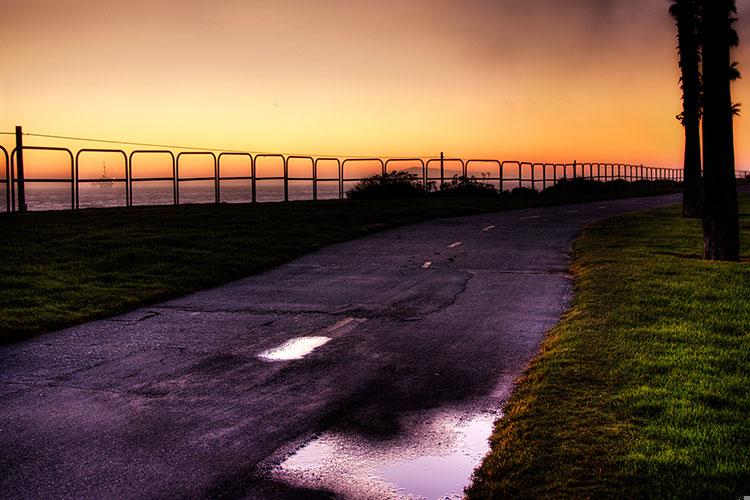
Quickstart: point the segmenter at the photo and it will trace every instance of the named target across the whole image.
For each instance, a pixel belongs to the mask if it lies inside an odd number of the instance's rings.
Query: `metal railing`
[[[127,154],[123,150],[94,148],[85,148],[77,151],[75,158],[75,209],[80,208],[80,192],[79,188],[81,183],[96,183],[101,182],[101,179],[93,178],[80,178],[79,173],[80,155],[91,153],[99,153],[122,154],[124,166],[123,172],[124,176],[120,178],[114,177],[108,180],[114,183],[120,183],[124,182],[126,186],[125,193],[125,206],[131,206],[130,198],[129,181],[128,158]]]
[[[80,182],[77,178],[76,171],[76,161],[72,151],[68,148],[35,146],[23,146],[23,150],[36,151],[54,151],[67,153],[70,163],[70,177],[49,177],[45,178],[35,177],[29,177],[27,172],[23,181],[25,185],[40,183],[57,183],[70,184],[70,205],[71,209],[76,209],[76,191]],[[15,176],[18,148],[14,148],[10,154],[10,179],[11,201],[10,211],[16,211],[15,194],[19,181]]]
[[[122,206],[134,206],[133,188],[145,182],[165,182],[172,185],[172,204],[180,205],[180,184],[203,181],[213,183],[214,192],[213,203],[221,203],[221,183],[228,181],[248,181],[247,201],[254,203],[258,200],[258,185],[274,181],[283,185],[283,201],[290,201],[289,182],[309,182],[312,189],[311,200],[319,199],[319,185],[336,183],[338,199],[345,198],[345,184],[363,181],[367,176],[350,174],[349,169],[358,164],[375,164],[377,171],[372,174],[384,174],[399,164],[409,163],[425,187],[431,182],[445,183],[455,177],[446,173],[446,165],[455,165],[456,176],[475,177],[480,181],[495,184],[501,191],[524,187],[535,190],[543,190],[555,185],[563,179],[586,179],[604,182],[622,180],[630,182],[647,181],[651,183],[665,181],[681,182],[684,176],[681,169],[658,168],[641,165],[590,162],[582,163],[535,163],[516,160],[400,157],[392,158],[355,158],[239,152],[184,151],[176,153],[168,149],[138,149],[128,152],[123,149],[106,149],[84,148],[75,152],[67,147],[23,146],[24,151],[48,151],[65,153],[69,160],[70,176],[47,178],[28,176],[29,168],[23,182],[27,184],[40,183],[61,183],[70,185],[70,209],[80,209],[80,185],[106,181],[126,185]],[[82,158],[95,154],[107,154],[121,156],[124,163],[123,175],[104,179],[80,176]],[[19,181],[15,172],[18,147],[9,152],[0,145],[1,158],[5,161],[5,177],[0,182],[4,184],[6,199],[6,211],[17,211],[16,192]],[[165,156],[171,164],[171,176],[134,176],[134,160],[141,156]],[[181,160],[189,156],[208,158],[213,168],[213,175],[185,177],[180,174]],[[248,159],[249,167],[248,175],[222,176],[222,161],[231,157]],[[277,158],[283,169],[281,175],[258,176],[258,161]],[[304,161],[310,163],[310,176],[289,176],[289,161]],[[320,162],[334,162],[338,173],[337,177],[318,177]],[[737,171],[737,177],[750,179],[750,171]],[[431,175],[439,167],[439,175]]]
[[[172,182],[173,201],[175,205],[179,205],[178,186],[178,177],[176,160],[173,152],[169,150],[133,150],[128,157],[128,163],[126,167],[128,174],[128,182],[126,188],[129,194],[130,206],[133,206],[133,184],[139,182]],[[172,177],[133,177],[133,158],[137,155],[167,155],[171,158]]]
[[[1,182],[5,185],[5,190],[6,212],[10,212],[15,204],[14,200],[12,201],[11,199],[13,195],[11,187],[13,183],[12,181],[10,172],[11,172],[8,152],[4,147],[0,145],[0,151],[2,151],[4,160],[4,177]]]

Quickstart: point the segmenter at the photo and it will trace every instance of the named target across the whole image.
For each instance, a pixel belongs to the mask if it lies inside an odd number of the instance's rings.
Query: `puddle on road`
[[[298,360],[303,358],[317,348],[329,342],[332,338],[319,336],[312,336],[310,337],[302,337],[290,340],[275,348],[263,352],[258,355],[261,359],[268,361],[277,361]]]
[[[455,499],[463,498],[463,490],[469,483],[473,472],[489,450],[489,437],[498,414],[489,412],[467,413],[441,411],[427,418],[413,417],[404,421],[404,428],[415,430],[408,435],[387,441],[370,441],[357,436],[328,432],[309,442],[272,470],[270,474],[273,478],[299,487],[330,490],[346,498]]]

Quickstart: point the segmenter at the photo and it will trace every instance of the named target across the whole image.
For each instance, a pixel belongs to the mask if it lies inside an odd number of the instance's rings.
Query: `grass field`
[[[0,343],[6,343],[94,319],[108,316],[257,273],[327,245],[350,239],[390,227],[440,217],[624,196],[626,192],[572,197],[539,197],[527,200],[514,198],[439,198],[404,200],[300,202],[247,205],[198,205],[109,209],[0,215]]]
[[[663,209],[618,217],[593,225],[585,231],[574,247],[576,298],[566,318],[550,332],[539,355],[517,387],[492,438],[493,450],[477,473],[469,498],[739,498],[750,493],[750,262],[750,195],[740,197],[744,263],[715,263],[701,261],[702,239],[699,221],[681,219],[679,209]]]

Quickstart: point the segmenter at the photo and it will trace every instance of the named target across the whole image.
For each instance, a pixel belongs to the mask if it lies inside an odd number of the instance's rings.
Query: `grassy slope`
[[[111,315],[259,272],[329,244],[350,239],[388,227],[439,217],[600,198],[589,196],[574,198],[542,198],[528,201],[513,199],[445,199],[339,202],[302,202],[249,205],[202,205],[121,209],[110,209],[0,215],[0,343],[12,341],[93,319]]]
[[[493,450],[477,473],[469,498],[555,497],[704,498],[732,498],[750,494],[750,267],[749,263],[715,263],[701,261],[702,241],[699,221],[681,220],[678,209],[664,209],[619,217],[589,227],[575,245],[576,296],[571,312],[549,335],[540,354],[517,387],[493,436]],[[750,237],[750,196],[741,197],[743,255],[748,256]]]

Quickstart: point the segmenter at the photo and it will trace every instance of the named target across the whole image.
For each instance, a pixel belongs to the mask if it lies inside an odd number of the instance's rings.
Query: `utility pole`
[[[17,172],[18,193],[19,209],[20,212],[25,212],[27,208],[25,193],[24,171],[23,138],[22,127],[20,126],[15,126],[16,146]]]
[[[444,183],[444,152],[441,152],[440,157],[440,179],[441,185],[440,183],[440,187],[441,189]]]

